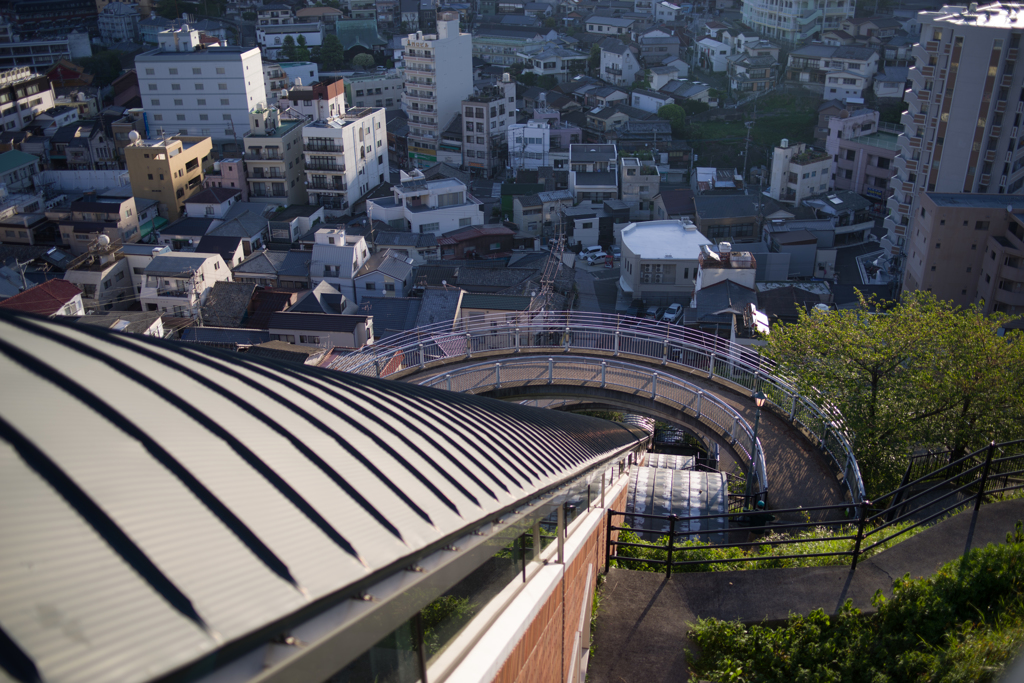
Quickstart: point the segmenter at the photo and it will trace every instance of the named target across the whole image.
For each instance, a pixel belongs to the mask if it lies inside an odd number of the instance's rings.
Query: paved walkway
[[[977,515],[968,511],[946,520],[861,563],[853,573],[846,567],[801,568],[677,574],[669,579],[659,574],[612,569],[603,588],[595,636],[596,656],[589,664],[588,680],[594,683],[675,683],[687,681],[687,651],[696,649],[686,634],[698,618],[736,619],[747,623],[784,622],[791,613],[806,614],[819,607],[832,614],[849,598],[862,611],[872,613],[871,599],[877,589],[891,597],[892,581],[909,573],[914,578],[932,575],[940,566],[961,556],[967,548],[979,548],[991,543],[1003,543],[1017,520],[1024,519],[1024,499],[983,506]]]

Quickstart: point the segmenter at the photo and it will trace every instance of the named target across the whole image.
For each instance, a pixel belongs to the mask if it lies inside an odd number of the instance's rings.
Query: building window
[[[222,75],[226,73],[226,71],[224,67],[217,67],[215,72],[219,75]]]
[[[395,284],[390,282],[384,284],[384,291],[394,292],[395,290]]]
[[[146,75],[155,75],[155,69],[151,68],[146,68]]]
[[[206,114],[200,114],[199,116],[199,120],[203,121],[207,121],[208,119],[208,115]]]
[[[158,99],[151,99],[151,105],[156,106],[160,106],[160,100]]]
[[[300,335],[299,337],[300,343],[311,344],[320,344],[319,336],[309,335]]]
[[[222,91],[224,91],[228,90],[228,87],[226,83],[219,83],[218,85],[218,89]]]
[[[229,100],[227,99],[221,99],[219,103],[223,106],[229,106]]]
[[[200,83],[195,83],[194,86],[195,86],[195,90],[199,91],[204,90],[204,84]]]
[[[149,85],[148,83],[148,90],[152,91],[156,91],[158,88],[157,84],[150,83]]]
[[[176,84],[176,83],[171,85],[172,90],[177,91],[179,91],[181,88],[180,84]]]
[[[193,75],[201,75],[201,68],[195,67],[193,67],[192,70]]]
[[[183,100],[179,99],[175,99],[174,101],[174,105],[177,106],[183,106]]]
[[[206,106],[206,100],[204,99],[197,99],[197,105],[200,106]]]
[[[371,290],[371,291],[376,289],[376,283],[372,282],[366,282],[365,285],[365,289],[367,290]]]
[[[186,117],[185,116],[184,114],[178,114],[177,116],[177,120],[180,121],[184,121]]]

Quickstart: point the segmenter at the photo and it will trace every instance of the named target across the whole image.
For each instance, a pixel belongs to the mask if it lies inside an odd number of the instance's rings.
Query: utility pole
[[[749,153],[749,148],[751,132],[753,126],[756,119],[756,100],[755,100],[752,118],[751,121],[746,122],[747,133],[744,154],[744,166],[743,179],[744,185],[746,188],[747,180],[747,176]]]

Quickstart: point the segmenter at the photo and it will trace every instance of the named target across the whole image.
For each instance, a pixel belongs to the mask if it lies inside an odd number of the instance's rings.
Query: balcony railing
[[[157,289],[157,296],[165,297],[184,298],[189,298],[191,293],[190,290],[175,288],[167,288],[161,287]]]
[[[315,190],[338,192],[342,192],[347,191],[347,183],[334,183],[318,181],[312,181],[309,186],[310,189]]]
[[[261,179],[278,179],[283,180],[285,176],[277,169],[267,169],[258,168],[250,170],[250,178]]]
[[[317,142],[308,140],[303,142],[303,148],[307,151],[343,153],[344,149],[342,145],[339,145],[332,142]]]
[[[287,197],[287,191],[282,190],[278,191],[271,191],[256,189],[252,189],[250,192],[250,196],[255,197],[271,197],[280,198]]]
[[[256,152],[248,151],[244,153],[244,159],[252,161],[283,161],[283,156],[279,153]]]
[[[341,173],[345,171],[345,165],[336,163],[332,161],[311,159],[306,162],[306,170],[317,170]]]

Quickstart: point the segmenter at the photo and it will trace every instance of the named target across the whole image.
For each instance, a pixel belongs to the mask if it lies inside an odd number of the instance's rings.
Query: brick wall
[[[598,573],[604,571],[606,550],[607,515],[602,515],[600,522],[592,530],[573,557],[568,558],[560,581],[495,677],[495,683],[542,683],[566,680],[571,670],[578,673],[578,662],[574,663],[579,647],[575,648],[581,613],[593,597]],[[613,510],[624,511],[628,490],[624,484],[611,501],[606,501]],[[628,483],[628,472],[618,481]]]

